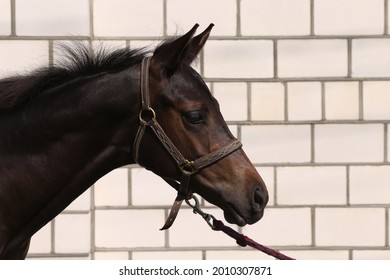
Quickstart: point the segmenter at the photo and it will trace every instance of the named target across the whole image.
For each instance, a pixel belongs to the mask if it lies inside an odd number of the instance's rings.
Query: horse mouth
[[[252,213],[252,215],[248,216],[247,217],[240,213],[240,211],[233,205],[229,203],[228,203],[224,209],[224,216],[226,221],[232,224],[235,224],[242,227],[248,224],[250,225],[255,223],[263,217],[264,211],[265,210],[257,211],[255,212],[257,213]]]
[[[224,209],[224,216],[226,221],[232,224],[235,224],[239,226],[245,226],[247,223],[245,219],[236,209],[233,205],[229,204],[228,203],[226,209]]]

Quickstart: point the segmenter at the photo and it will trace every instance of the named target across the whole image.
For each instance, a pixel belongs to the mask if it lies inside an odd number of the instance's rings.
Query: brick
[[[237,4],[235,0],[215,0],[211,1],[205,0],[167,0],[167,31],[169,35],[173,35],[185,33],[192,28],[195,23],[200,24],[199,31],[204,29],[211,23],[216,24],[212,31],[212,36],[225,36],[227,35],[232,36],[236,35],[237,25]]]
[[[89,211],[91,208],[91,190],[89,189],[87,189],[84,193],[74,200],[65,210],[66,211]]]
[[[278,76],[286,78],[291,77],[345,77],[348,73],[348,68],[347,41],[337,39],[331,40],[327,40],[282,40],[278,42]]]
[[[325,119],[330,120],[357,120],[359,117],[359,84],[356,82],[326,82],[325,85]]]
[[[209,40],[205,46],[204,51],[204,75],[208,78],[268,78],[273,76],[273,45],[272,41],[266,40],[247,40],[243,41],[231,40],[216,40],[218,41]]]
[[[274,205],[275,182],[274,169],[275,168],[270,167],[256,167],[257,172],[259,173],[263,180],[266,185],[269,197],[268,206],[273,205]]]
[[[280,209],[275,208],[271,209],[267,209],[263,218],[257,223],[253,225],[244,227],[242,232],[246,235],[255,240],[261,240],[262,243],[271,246],[307,246],[311,244],[311,216],[309,208],[286,208]]]
[[[329,124],[325,125],[317,125],[315,128],[315,162],[372,162],[383,161],[384,144],[383,135],[383,125],[377,124]]]
[[[25,74],[34,69],[38,67],[44,66],[48,66],[48,41],[20,40],[14,41],[10,40],[8,41],[2,40],[4,41],[0,41],[0,59],[1,63],[0,74],[0,78],[15,74],[16,73],[21,74]]]
[[[291,121],[319,120],[321,120],[322,116],[322,105],[321,84],[318,82],[295,82],[293,83],[288,83],[288,99],[288,119]]]
[[[220,105],[220,109],[226,121],[242,121],[248,119],[247,87],[245,83],[215,83],[213,92],[214,96],[218,101]]]
[[[147,252],[133,252],[132,255],[132,260],[202,260],[202,252],[200,251],[149,251]]]
[[[94,12],[93,16],[94,22],[94,36],[163,36],[163,1],[157,0],[151,0],[147,1],[139,0],[114,0],[110,1],[102,0],[94,0]]]
[[[383,34],[384,30],[384,5],[383,0],[316,0],[314,7],[314,26],[315,34],[320,35],[364,35]]]
[[[310,35],[310,0],[241,0],[241,35],[248,35],[273,36],[278,35]]]
[[[176,191],[161,178],[150,171],[143,168],[131,168],[132,201],[132,205],[137,206],[143,206],[164,205],[168,206],[172,204],[174,199],[176,196]]]
[[[157,230],[162,226],[164,219],[164,211],[160,210],[95,210],[95,246],[99,247],[110,248],[142,247],[146,247],[150,248],[155,247],[160,247],[164,245],[164,232]],[[142,230],[140,230],[135,225],[142,225]]]
[[[94,255],[94,259],[97,260],[128,260],[129,258],[129,253],[127,252],[95,252]]]
[[[363,82],[363,115],[364,119],[369,120],[390,120],[390,82]]]
[[[10,35],[11,33],[11,1],[7,0],[0,0],[0,35]]]
[[[385,213],[384,209],[368,208],[317,208],[315,220],[316,244],[318,246],[385,246]]]
[[[309,162],[311,158],[311,147],[310,125],[252,125],[250,126],[242,126],[242,140],[245,150],[252,162],[257,163],[296,163]]]
[[[315,249],[311,250],[287,250],[283,251],[283,253],[294,258],[298,260],[349,260],[349,254],[348,250],[320,250]]]
[[[101,178],[93,185],[95,190],[94,195],[95,206],[123,206],[128,205],[128,172],[127,168],[119,168],[112,171]]]
[[[350,204],[390,204],[390,189],[389,185],[390,179],[390,166],[352,166],[350,169]]]
[[[214,261],[223,260],[273,260],[274,258],[265,254],[259,254],[259,252],[255,250],[244,250],[240,248],[236,250],[207,250],[206,253],[206,260],[216,260]]]
[[[41,254],[50,253],[51,251],[51,223],[48,223],[35,234],[32,237],[29,249],[29,254]]]
[[[353,260],[389,260],[390,258],[390,250],[353,250],[352,252]]]
[[[251,120],[268,121],[283,121],[285,118],[285,102],[284,85],[281,83],[275,83],[251,83]]]
[[[220,232],[212,231],[205,221],[198,215],[194,215],[191,209],[181,209],[175,222],[174,228],[169,230],[169,241],[170,247],[210,247],[237,246],[233,240],[225,234],[221,234]],[[221,216],[221,211],[216,209],[206,209],[205,207],[204,211],[213,215],[218,219],[223,219]],[[192,234],[190,240],[188,233],[192,232],[196,232],[196,234]],[[234,225],[233,228],[238,229]]]
[[[390,39],[357,39],[352,41],[352,77],[390,77],[390,54],[389,50],[390,46]]]
[[[347,201],[346,196],[347,192],[346,187],[346,171],[345,167],[283,167],[277,169],[277,199],[278,205],[345,205]]]
[[[17,35],[39,36],[60,36],[79,35],[90,36],[89,17],[89,0],[69,0],[65,1],[61,0],[38,0],[34,1],[24,0],[16,0],[16,31]]]
[[[54,237],[55,243],[55,253],[86,253],[90,252],[91,240],[91,218],[90,214],[62,214],[55,218],[55,233]]]

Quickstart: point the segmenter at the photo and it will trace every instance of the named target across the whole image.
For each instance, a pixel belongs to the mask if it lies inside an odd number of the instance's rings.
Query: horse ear
[[[179,65],[183,60],[183,56],[186,52],[187,47],[191,41],[194,34],[199,25],[200,24],[195,24],[191,30],[184,35],[170,42],[166,42],[157,48],[154,53],[152,58],[153,62],[157,64],[160,68],[168,73],[173,73]]]
[[[185,63],[188,65],[192,63],[193,61],[198,55],[200,51],[203,47],[205,44],[214,25],[215,24],[210,24],[206,29],[205,31],[193,38],[189,44],[188,45],[186,49],[183,61]]]

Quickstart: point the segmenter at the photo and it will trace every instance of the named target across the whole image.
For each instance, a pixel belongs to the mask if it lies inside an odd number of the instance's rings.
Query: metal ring
[[[150,107],[143,109],[139,112],[139,119],[141,123],[145,123],[145,124],[151,121],[156,119],[156,114],[154,110]]]

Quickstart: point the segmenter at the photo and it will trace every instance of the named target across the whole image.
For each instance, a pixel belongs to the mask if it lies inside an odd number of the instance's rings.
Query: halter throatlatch
[[[174,179],[165,179],[165,181],[178,190],[177,196],[172,206],[168,217],[164,225],[161,229],[162,230],[168,229],[173,223],[184,200],[191,198],[192,194],[189,188],[190,176],[217,162],[228,155],[241,148],[242,145],[240,141],[236,139],[221,148],[194,160],[187,160],[176,147],[159,124],[155,112],[150,105],[149,80],[149,67],[151,57],[145,57],[142,62],[140,79],[141,87],[140,91],[141,99],[141,108],[139,116],[140,125],[138,129],[133,147],[133,155],[135,162],[139,163],[139,150],[141,141],[147,127],[151,128],[154,133],[164,147],[175,161],[181,172],[180,184]]]

